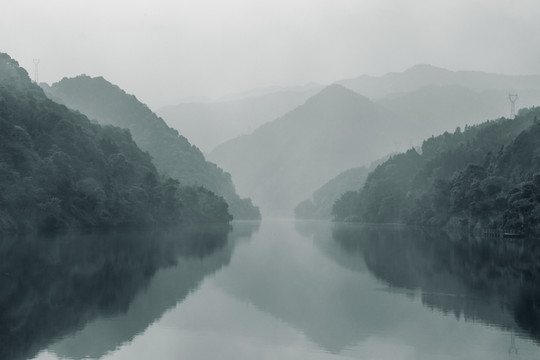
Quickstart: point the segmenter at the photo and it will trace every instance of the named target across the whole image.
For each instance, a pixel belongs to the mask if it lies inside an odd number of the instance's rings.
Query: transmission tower
[[[38,80],[38,67],[40,60],[41,59],[38,59],[34,58],[33,61],[35,65],[35,69],[34,78],[35,83],[39,84]]]
[[[508,96],[509,100],[510,100],[511,106],[510,114],[511,118],[514,118],[516,114],[515,111],[515,104],[518,98],[518,94],[511,94],[511,92]]]
[[[510,343],[508,351],[509,359],[513,359],[518,357],[518,351],[515,340],[515,335],[513,332],[511,335]]]

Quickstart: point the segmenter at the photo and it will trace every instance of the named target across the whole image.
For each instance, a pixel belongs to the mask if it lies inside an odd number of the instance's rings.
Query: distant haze
[[[269,1],[231,0],[169,1],[163,0],[73,1],[4,0],[2,4],[2,20],[0,24],[0,51],[9,53],[34,77],[33,58],[39,58],[40,81],[51,83],[83,73],[93,76],[103,76],[154,108],[175,104],[186,98],[203,96],[215,99],[252,88],[270,85],[300,85],[312,82],[325,84],[363,74],[378,75],[392,71],[402,71],[418,63],[427,63],[453,70],[475,70],[511,74],[540,74],[540,3],[536,0],[456,0],[452,1],[414,0],[275,0]]]

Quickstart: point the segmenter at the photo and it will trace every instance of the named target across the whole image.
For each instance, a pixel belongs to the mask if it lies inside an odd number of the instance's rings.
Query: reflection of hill
[[[358,272],[366,272],[367,270],[365,263],[361,258],[359,260],[359,249],[345,249],[334,241],[331,241],[332,235],[331,222],[323,222],[316,220],[295,220],[295,230],[300,234],[309,238],[313,238],[315,246],[329,259],[346,269]]]
[[[46,347],[55,340],[84,327],[88,322],[103,318],[98,324],[114,324],[108,329],[98,326],[100,336],[83,343],[86,348],[66,349],[79,354],[99,354],[136,335],[197,286],[205,276],[228,264],[233,246],[227,244],[227,227],[195,229],[187,231],[135,232],[107,235],[67,235],[57,238],[3,239],[0,248],[0,276],[2,284],[0,292],[0,358],[5,360],[26,359]],[[122,321],[110,322],[104,318],[118,319]]]
[[[312,240],[301,235],[294,236],[293,222],[265,222],[256,241],[252,242],[249,247],[238,248],[235,252],[235,261],[224,272],[220,273],[216,281],[227,293],[252,304],[260,310],[286,322],[294,328],[301,330],[308,338],[326,350],[335,354],[368,338],[371,333],[380,333],[396,327],[396,324],[407,323],[418,307],[408,300],[396,302],[394,297],[383,291],[373,291],[378,285],[367,272],[363,275],[356,272],[345,270],[330,261],[313,245]],[[323,234],[317,247],[326,247],[337,257],[347,260],[347,255],[332,244],[330,223],[318,225],[314,222],[303,222],[305,228],[299,230],[305,234],[313,232]],[[307,229],[315,223],[315,230]]]
[[[359,254],[358,262],[365,262],[369,270],[382,280],[393,286],[409,289],[421,289],[423,305],[470,319],[506,328],[521,328],[538,341],[540,337],[540,267],[538,261],[540,254],[540,246],[536,243],[518,243],[507,240],[450,239],[445,233],[427,233],[423,231],[392,227],[377,227],[347,225],[334,227],[334,238],[346,251]]]
[[[70,359],[99,358],[109,351],[132,339],[161,317],[168,310],[172,308],[194,291],[205,277],[215,272],[229,263],[237,239],[248,237],[258,229],[259,222],[235,222],[228,242],[214,252],[205,251],[204,243],[206,238],[206,233],[198,233],[199,240],[192,245],[197,245],[196,257],[188,253],[179,255],[174,266],[158,270],[144,290],[136,295],[126,311],[110,317],[95,320],[73,335],[64,339],[53,346],[52,350],[61,357],[66,357]]]

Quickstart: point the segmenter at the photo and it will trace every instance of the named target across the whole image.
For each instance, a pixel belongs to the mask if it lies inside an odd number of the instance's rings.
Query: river
[[[0,357],[5,360],[44,360],[105,359],[109,360],[178,359],[447,359],[540,359],[540,284],[538,277],[538,245],[532,240],[487,240],[450,236],[441,232],[395,226],[374,226],[305,221],[270,220],[261,222],[233,222],[232,227],[210,227],[160,231],[130,231],[111,234],[67,235],[54,238],[2,239],[0,245]]]

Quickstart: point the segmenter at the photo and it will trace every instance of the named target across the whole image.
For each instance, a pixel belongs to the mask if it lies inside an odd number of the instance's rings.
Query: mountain
[[[291,86],[285,86],[273,85],[254,88],[243,92],[234,93],[226,95],[216,100],[221,102],[226,101],[242,100],[243,99],[254,98],[277,93],[282,92],[292,93],[293,92],[309,92],[314,91],[316,92],[322,89],[322,85],[312,82],[303,85]]]
[[[25,70],[6,54],[0,53],[0,233],[12,232],[16,233],[42,231],[48,232],[78,228],[90,229],[108,227],[158,225],[171,225],[184,221],[230,221],[226,202],[207,190],[198,187],[180,188],[176,181],[161,176],[153,165],[149,156],[138,148],[128,131],[116,127],[93,124],[86,117],[48,99],[40,87],[32,82]]]
[[[316,93],[319,88],[310,87],[298,89],[278,88],[267,89],[268,93],[261,90],[252,95],[244,93],[245,98],[237,98],[233,97],[229,100],[225,100],[214,102],[199,102],[183,103],[158,109],[157,113],[166,121],[168,125],[178,130],[204,151],[210,151],[218,145],[243,134],[248,134],[261,125],[284,114],[305,102],[308,98]]]
[[[345,192],[358,189],[362,187],[370,171],[367,167],[363,166],[350,169],[343,172],[325,184],[314,192],[311,198],[303,201],[294,208],[295,218],[300,219],[330,219],[332,207],[335,201]]]
[[[510,106],[508,95],[508,90],[491,89],[479,91],[460,85],[428,85],[409,92],[389,95],[377,101],[377,103],[386,107],[401,117],[411,127],[415,129],[415,137],[421,136],[425,138],[446,131],[453,130],[458,126],[462,126],[466,124],[475,124],[504,116],[509,116]],[[539,104],[540,94],[540,85],[537,89],[529,89],[520,91],[518,102],[520,107],[528,107]]]
[[[521,109],[515,120],[501,119],[466,128],[463,132],[458,129],[454,134],[446,133],[423,142],[421,155],[413,149],[393,157],[379,166],[370,174],[361,190],[345,193],[335,204],[332,211],[336,220],[374,222],[403,222],[413,224],[455,227],[469,230],[482,229],[487,227],[522,232],[538,232],[540,220],[540,163],[537,158],[540,151],[540,124],[540,108]]]
[[[472,71],[452,71],[430,65],[420,64],[401,72],[394,72],[379,76],[362,75],[356,78],[343,80],[336,82],[388,108],[398,114],[405,121],[415,124],[434,123],[417,140],[467,124],[475,124],[486,120],[509,115],[510,108],[508,92],[518,93],[518,108],[536,106],[540,97],[540,75],[506,75]],[[285,114],[303,103],[323,87],[316,84],[309,84],[304,86],[294,87],[270,86],[228,96],[213,102],[203,101],[183,102],[179,104],[162,108],[157,111],[171,127],[176,128],[207,153],[218,145],[243,134],[248,134],[261,125]],[[412,145],[412,139],[402,139],[403,144]]]
[[[420,64],[412,67],[403,72],[393,72],[380,76],[373,76],[363,75],[356,78],[342,80],[337,82],[342,85],[372,99],[380,99],[391,94],[411,92],[426,86],[461,86],[479,92],[486,90],[500,90],[508,92],[526,92],[531,89],[540,89],[540,75],[510,75],[496,74],[474,71],[452,71],[430,65]]]
[[[384,158],[374,162],[369,167],[363,166],[349,169],[341,173],[326,183],[315,191],[310,199],[306,199],[297,205],[294,210],[296,219],[331,219],[332,208],[336,200],[340,198],[345,192],[361,189],[369,173],[374,170],[376,166],[388,159],[389,155]]]
[[[393,150],[398,135],[403,132],[400,128],[402,124],[393,113],[350,90],[338,85],[331,85],[312,97],[304,104],[283,116],[258,128],[250,135],[237,138],[219,146],[209,154],[209,158],[231,173],[236,179],[239,192],[253,197],[268,215],[275,216],[291,216],[294,207],[335,174],[381,157]]]
[[[129,129],[134,139],[141,148],[150,154],[159,170],[178,180],[184,185],[202,186],[223,197],[228,204],[231,214],[238,219],[247,219],[260,218],[259,210],[252,204],[250,199],[240,199],[236,192],[230,176],[214,164],[206,161],[204,155],[183,136],[171,128],[145,105],[138,101],[135,96],[127,94],[117,86],[112,84],[101,77],[93,78],[83,75],[71,79],[65,78],[49,87],[44,88],[51,96],[60,98],[66,105],[83,113],[102,124],[109,124]]]
[[[458,126],[462,127],[466,124],[478,124],[487,120],[510,115],[509,93],[518,94],[516,105],[519,108],[530,107],[539,105],[540,93],[540,75],[510,75],[496,74],[474,71],[452,71],[429,65],[417,65],[403,72],[394,72],[379,76],[369,76],[365,75],[352,79],[343,80],[338,83],[361,94],[399,115],[402,120],[407,123],[414,132],[406,132],[400,140],[401,144],[411,146],[432,135],[454,130]]]

